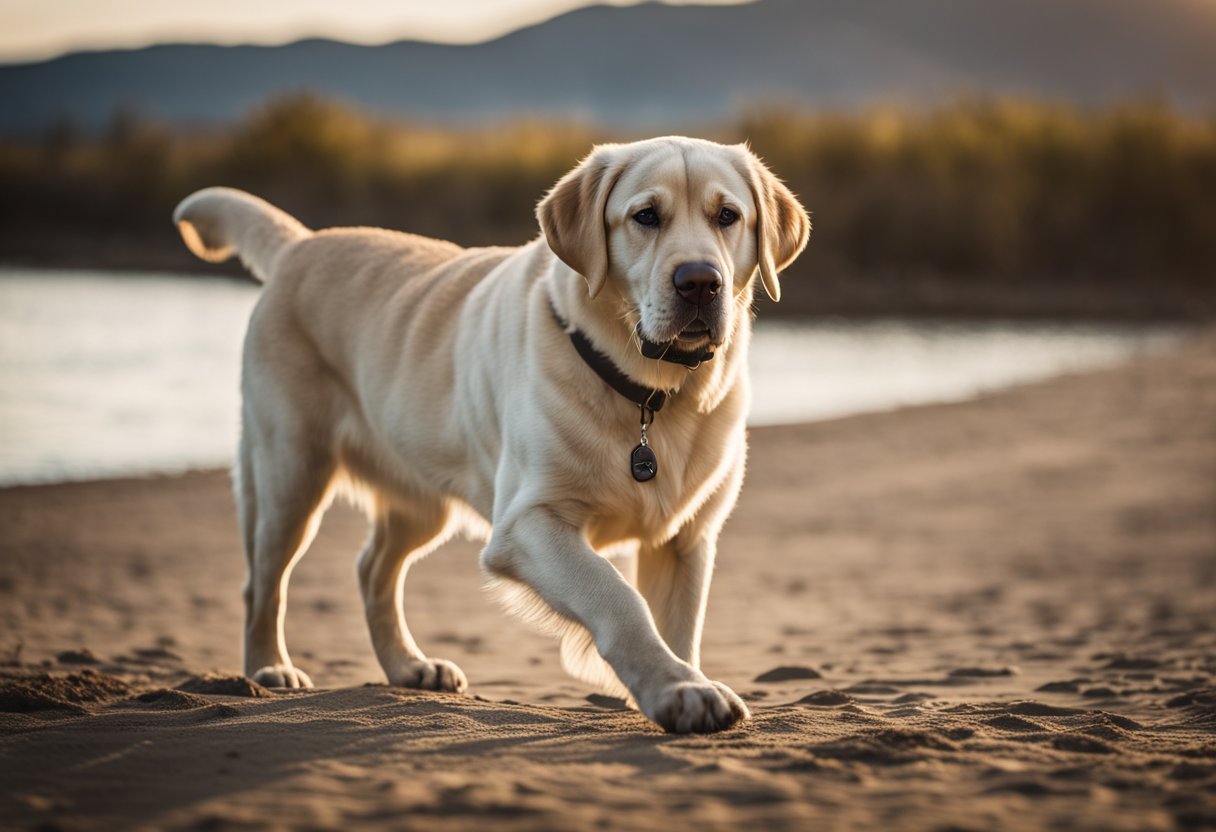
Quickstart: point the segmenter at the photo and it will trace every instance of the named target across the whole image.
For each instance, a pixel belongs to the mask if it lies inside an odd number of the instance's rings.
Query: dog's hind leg
[[[244,666],[246,675],[268,687],[312,688],[310,676],[290,662],[284,632],[288,581],[293,567],[311,543],[328,499],[335,467],[322,453],[311,453],[299,448],[278,446],[275,450],[262,446],[254,448],[254,440],[245,434],[241,442],[237,489],[239,514],[248,562],[248,574],[244,592],[246,611]]]
[[[437,548],[447,538],[449,511],[443,504],[418,501],[407,509],[378,504],[372,534],[358,560],[358,575],[364,601],[366,617],[375,652],[390,684],[403,687],[460,692],[467,688],[467,680],[460,668],[450,661],[427,658],[417,646],[406,624],[403,594],[404,581],[411,563]]]

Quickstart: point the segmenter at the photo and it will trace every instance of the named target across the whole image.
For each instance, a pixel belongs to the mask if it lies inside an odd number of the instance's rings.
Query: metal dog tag
[[[644,440],[634,448],[631,455],[631,468],[634,479],[639,482],[645,482],[654,478],[657,473],[657,459],[654,453]]]

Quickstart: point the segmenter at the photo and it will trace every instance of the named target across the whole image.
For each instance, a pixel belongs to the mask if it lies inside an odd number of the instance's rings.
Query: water
[[[240,344],[259,288],[248,283],[216,279],[0,269],[0,484],[51,482],[227,466],[233,457],[238,432]],[[761,323],[752,342],[753,425],[799,422],[922,403],[955,400],[1060,373],[1116,364],[1133,356],[1163,349],[1185,337],[1185,330],[1174,327],[1000,323],[867,322]]]
[[[885,320],[758,324],[752,350],[753,408],[749,422],[754,425],[804,422],[911,405],[964,400],[1012,386],[1067,373],[1117,365],[1130,359],[1160,351],[1182,341],[1189,330],[1178,326],[1128,324],[926,321]]]

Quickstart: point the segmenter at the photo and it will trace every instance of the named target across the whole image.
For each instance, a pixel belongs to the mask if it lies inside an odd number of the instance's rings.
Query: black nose
[[[711,265],[704,263],[687,263],[681,265],[676,269],[673,280],[676,290],[684,300],[701,307],[710,304],[720,291],[722,286],[722,277],[719,271]]]

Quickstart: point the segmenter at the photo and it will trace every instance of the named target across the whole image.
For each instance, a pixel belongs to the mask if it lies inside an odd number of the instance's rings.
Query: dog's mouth
[[[720,347],[724,340],[726,322],[721,315],[715,315],[712,311],[687,309],[658,325],[644,326],[642,322],[638,323],[636,328],[639,335],[653,343],[669,345],[682,350],[697,350],[709,347]]]
[[[677,340],[693,344],[708,340],[711,334],[709,325],[702,321],[698,318],[691,323],[678,333]]]
[[[720,346],[721,340],[714,327],[703,321],[697,319],[676,332],[659,339],[647,339],[656,344],[666,344],[684,350],[694,350],[706,347]],[[639,335],[641,330],[639,326]]]

